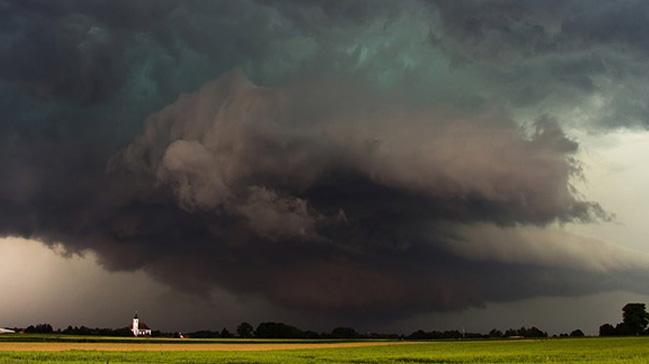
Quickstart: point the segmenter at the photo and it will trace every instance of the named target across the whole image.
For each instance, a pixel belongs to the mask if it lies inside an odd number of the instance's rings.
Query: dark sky
[[[637,184],[630,203],[606,205],[631,187],[610,183],[623,170],[641,179],[648,171],[633,169],[641,149],[631,142],[645,136],[649,104],[647,99],[649,3],[636,1],[194,1],[0,0],[0,169],[0,235],[11,238],[13,253],[36,240],[56,249],[72,265],[81,259],[95,274],[131,274],[138,283],[167,296],[180,307],[204,307],[196,312],[218,311],[227,323],[250,316],[289,319],[298,324],[319,325],[334,321],[375,328],[398,328],[426,315],[444,315],[447,326],[458,313],[511,304],[537,318],[540,297],[556,297],[554,304],[624,292],[634,298],[649,294],[649,247],[631,233],[613,234],[646,195]],[[90,301],[106,301],[106,292],[127,292],[119,278],[106,290],[98,286]],[[177,309],[159,327],[182,326],[183,309]],[[592,163],[594,156],[622,160],[623,167]],[[48,286],[71,287],[88,281],[52,280]],[[96,313],[96,323],[121,313],[117,308]],[[42,307],[21,310],[21,317],[48,310],[45,301]],[[612,146],[627,146],[620,158]],[[138,303],[117,304],[120,310]],[[5,273],[0,282],[15,280]]]

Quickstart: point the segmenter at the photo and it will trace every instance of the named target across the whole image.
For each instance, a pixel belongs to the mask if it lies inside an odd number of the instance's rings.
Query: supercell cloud
[[[0,182],[0,235],[32,238],[62,246],[71,253],[95,252],[106,269],[143,271],[178,290],[204,296],[219,288],[242,297],[257,296],[279,307],[337,316],[392,317],[547,295],[576,295],[620,288],[649,293],[649,287],[634,277],[646,273],[649,257],[611,244],[570,234],[557,226],[564,223],[595,223],[615,217],[583,195],[573,185],[582,175],[578,141],[564,130],[573,129],[604,134],[613,127],[646,127],[646,55],[649,47],[639,27],[613,24],[643,24],[644,2],[607,2],[596,8],[591,2],[429,1],[221,1],[140,1],[0,1],[0,166],[5,177]]]

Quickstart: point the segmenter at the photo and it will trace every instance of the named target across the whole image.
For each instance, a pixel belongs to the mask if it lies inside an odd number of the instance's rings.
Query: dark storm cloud
[[[647,69],[645,61],[649,47],[645,36],[649,11],[648,4],[640,0],[598,2],[576,0],[568,1],[432,1],[440,20],[432,29],[430,39],[432,44],[445,50],[457,67],[482,68],[482,72],[489,75],[491,82],[509,85],[500,91],[518,107],[543,107],[546,112],[566,112],[577,105],[598,109],[593,114],[575,116],[587,118],[591,127],[646,126],[649,107],[646,99]]]
[[[103,265],[114,270],[143,270],[178,289],[201,294],[220,287],[239,295],[260,296],[274,304],[312,312],[392,316],[550,294],[569,295],[615,288],[647,289],[624,278],[646,267],[646,257],[551,230],[548,224],[609,218],[597,203],[582,199],[570,182],[580,176],[577,142],[565,134],[558,114],[573,102],[581,105],[602,91],[603,80],[623,79],[609,68],[638,56],[643,42],[620,34],[632,49],[617,58],[593,60],[583,52],[613,55],[618,42],[587,27],[598,15],[582,3],[490,2],[444,2],[310,1],[306,2],[244,1],[195,2],[155,1],[0,2],[0,91],[3,116],[0,165],[7,178],[0,179],[0,232],[62,244],[71,252],[95,251]],[[521,121],[512,115],[531,106],[545,111]],[[626,89],[608,96],[617,106]],[[547,95],[557,91],[562,102]],[[606,256],[594,253],[606,247]]]
[[[519,57],[530,57],[552,53],[589,49],[607,46],[615,49],[647,52],[649,44],[643,35],[647,30],[646,18],[649,7],[644,1],[627,0],[596,3],[581,0],[565,1],[461,1],[433,1],[437,9],[441,21],[439,30],[444,37],[440,39],[433,34],[432,39],[444,42],[455,42],[466,47],[463,51],[471,52],[475,55],[486,56],[508,55],[510,59],[515,60]]]

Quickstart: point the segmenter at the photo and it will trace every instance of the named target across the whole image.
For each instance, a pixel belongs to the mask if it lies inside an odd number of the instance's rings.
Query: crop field
[[[484,340],[411,342],[391,341],[358,341],[344,342],[340,341],[258,340],[152,340],[93,338],[90,342],[81,337],[64,339],[52,337],[50,342],[47,337],[33,337],[21,342],[0,338],[0,363],[231,363],[352,363],[356,364],[385,363],[633,363],[649,363],[649,337],[521,340]]]

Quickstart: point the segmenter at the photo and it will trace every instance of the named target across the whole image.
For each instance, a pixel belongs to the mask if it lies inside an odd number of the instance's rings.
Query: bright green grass
[[[51,353],[45,352],[0,352],[0,363],[132,363],[338,363],[352,363],[356,364],[371,363],[560,363],[649,363],[649,338],[585,338],[581,339],[453,341],[416,343],[418,344],[374,347],[351,348],[245,352],[90,352],[79,351]]]

